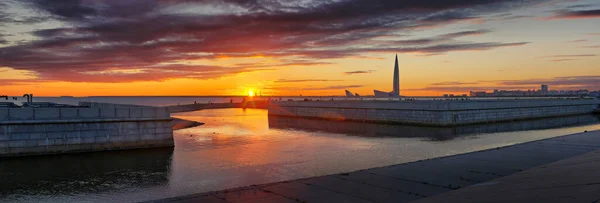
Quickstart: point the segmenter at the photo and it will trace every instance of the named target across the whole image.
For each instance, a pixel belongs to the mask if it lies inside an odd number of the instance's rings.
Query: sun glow
[[[248,92],[248,96],[251,97],[255,96],[255,94],[253,90],[249,90]]]

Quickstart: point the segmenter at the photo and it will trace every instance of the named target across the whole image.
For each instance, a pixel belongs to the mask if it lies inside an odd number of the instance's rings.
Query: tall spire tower
[[[394,70],[393,83],[393,92],[394,96],[400,96],[400,92],[399,75],[399,71],[398,58],[396,53],[395,62]]]

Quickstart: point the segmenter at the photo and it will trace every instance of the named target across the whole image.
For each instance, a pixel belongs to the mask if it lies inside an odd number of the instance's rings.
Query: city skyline
[[[48,1],[10,1],[0,2],[0,83],[2,95],[20,95],[27,93],[44,96],[209,95],[247,95],[249,91],[270,95],[297,96],[342,95],[345,88],[361,95],[372,95],[372,89],[388,90],[393,72],[389,63],[398,52],[402,96],[439,96],[443,94],[467,94],[471,91],[490,91],[494,89],[520,90],[535,89],[544,83],[556,89],[575,90],[582,89],[597,90],[600,85],[600,55],[596,54],[600,48],[600,4],[596,1],[486,1],[400,2],[389,0],[374,3],[370,1],[307,1],[292,3],[285,1],[139,1],[131,0],[106,2],[89,0],[56,2]]]

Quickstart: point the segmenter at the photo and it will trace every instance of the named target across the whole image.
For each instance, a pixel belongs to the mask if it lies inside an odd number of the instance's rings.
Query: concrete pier
[[[281,116],[338,120],[343,120],[382,123],[393,123],[438,126],[451,126],[509,121],[593,113],[600,104],[600,100],[596,99],[538,99],[522,100],[454,100],[450,101],[444,100],[418,101],[311,101],[307,102],[297,101],[272,102],[268,109],[269,116]]]
[[[0,157],[82,152],[157,147],[174,147],[171,119],[170,114],[166,108],[158,107],[122,107],[106,108],[78,107],[76,108],[0,108]]]
[[[598,150],[600,150],[600,131],[594,131],[563,136],[504,147],[457,155],[414,162],[332,175],[265,184],[166,199],[158,200],[152,202],[322,202],[408,202],[447,193],[453,191],[457,191],[449,194],[455,194],[463,188],[473,188],[469,186],[486,182],[505,177],[533,168],[561,160],[564,160]],[[584,172],[593,172],[597,168],[589,168],[581,167],[563,173],[583,181]],[[547,176],[552,183],[552,178],[561,179],[561,175]],[[518,183],[511,185],[503,185],[504,188],[519,187]],[[567,195],[578,190],[572,189],[562,191]],[[442,198],[437,198],[432,202],[447,202]],[[480,201],[490,200],[481,195]],[[591,191],[599,191],[594,186]],[[454,198],[459,202],[464,199]],[[529,193],[532,197],[537,193]]]
[[[195,104],[186,104],[180,105],[166,106],[167,109],[172,113],[188,112],[201,110],[206,109],[211,109],[234,108],[247,108],[262,109],[266,109],[270,101],[245,101],[247,102],[235,103],[219,103],[199,104],[201,103]]]

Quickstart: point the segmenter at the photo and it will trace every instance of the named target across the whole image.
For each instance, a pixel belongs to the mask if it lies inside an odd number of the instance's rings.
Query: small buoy
[[[584,132],[588,132],[586,129]]]

